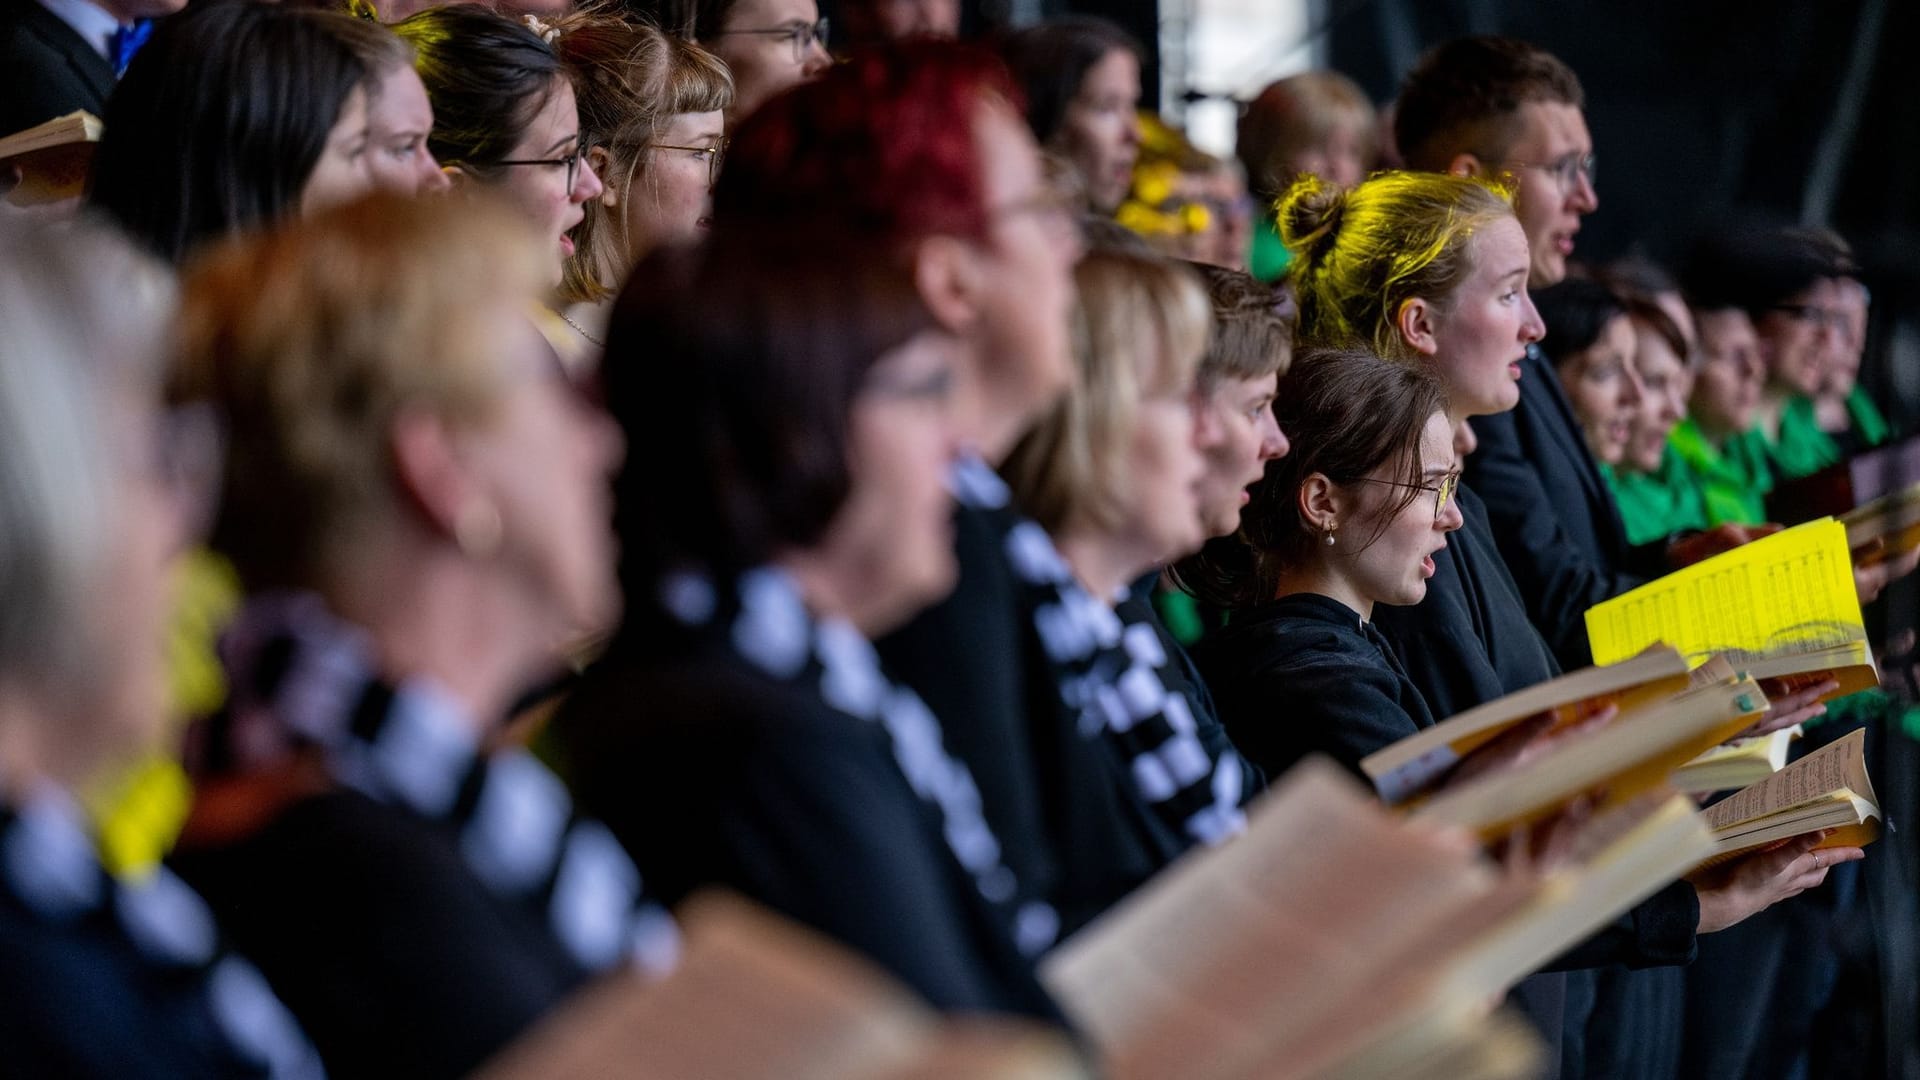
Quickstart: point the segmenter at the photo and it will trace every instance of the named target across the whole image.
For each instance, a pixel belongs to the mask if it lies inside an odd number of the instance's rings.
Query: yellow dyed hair
[[[1122,525],[1128,482],[1126,459],[1141,401],[1174,388],[1191,388],[1210,333],[1211,311],[1206,292],[1195,274],[1180,262],[1148,254],[1100,248],[1087,256],[1076,269],[1075,351],[1078,370],[1075,387],[1017,446],[1002,470],[1025,511],[1052,534],[1070,528],[1108,530]]]
[[[1492,221],[1512,217],[1511,190],[1480,179],[1419,172],[1383,172],[1350,189],[1342,190],[1309,175],[1298,179],[1277,205],[1279,233],[1293,259],[1288,272],[1299,310],[1299,343],[1330,348],[1363,348],[1389,359],[1407,360],[1413,357],[1395,322],[1405,303],[1418,297],[1443,310],[1473,269],[1470,239]]]

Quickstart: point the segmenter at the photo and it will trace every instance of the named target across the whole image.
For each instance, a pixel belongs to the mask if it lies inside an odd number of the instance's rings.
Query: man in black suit
[[[130,31],[139,21],[168,15],[184,6],[183,0],[0,0],[0,135],[10,134],[78,109],[101,115],[106,99],[116,82],[120,39],[116,32]]]

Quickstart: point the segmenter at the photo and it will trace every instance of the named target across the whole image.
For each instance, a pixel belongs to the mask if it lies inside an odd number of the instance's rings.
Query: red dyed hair
[[[983,236],[988,223],[981,158],[974,131],[979,108],[990,100],[1004,101],[1018,117],[1019,98],[1004,65],[988,51],[954,42],[908,41],[861,51],[815,80],[782,93],[756,110],[735,133],[714,196],[716,223],[723,226],[769,227],[802,219],[854,238],[905,245],[931,235]]]

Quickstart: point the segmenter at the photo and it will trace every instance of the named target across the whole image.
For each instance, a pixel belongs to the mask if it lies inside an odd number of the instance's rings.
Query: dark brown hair
[[[1578,78],[1566,64],[1543,49],[1518,39],[1477,35],[1444,42],[1423,55],[1404,80],[1394,110],[1394,129],[1398,148],[1409,168],[1442,172],[1455,154],[1472,153],[1491,163],[1503,158],[1519,132],[1515,114],[1526,104],[1540,102],[1584,106],[1584,93]]]
[[[867,372],[886,354],[934,325],[908,277],[896,273],[878,246],[842,244],[795,226],[784,234],[757,229],[717,230],[704,245],[664,248],[642,260],[615,304],[603,370],[608,406],[628,440],[625,464],[616,482],[616,525],[621,543],[621,578],[630,622],[660,610],[659,585],[673,570],[702,569],[723,585],[740,572],[764,564],[781,551],[817,544],[849,493],[848,424]]]
[[[393,25],[393,30],[415,48],[414,66],[428,93],[435,118],[428,148],[442,165],[456,165],[477,176],[491,179],[554,92],[570,76],[551,46],[524,23],[475,4],[463,3],[425,9]]]
[[[1384,465],[1395,463],[1407,486],[1397,489],[1397,499],[1378,517],[1372,533],[1359,546],[1370,545],[1395,515],[1425,493],[1417,486],[1425,483],[1419,442],[1430,417],[1446,408],[1442,385],[1429,373],[1357,350],[1311,350],[1298,357],[1280,383],[1274,407],[1276,418],[1293,446],[1289,454],[1268,464],[1264,478],[1251,489],[1251,501],[1242,513],[1240,530],[1230,537],[1216,539],[1174,568],[1181,587],[1216,607],[1248,607],[1275,597],[1281,573],[1306,561],[1323,539],[1301,520],[1299,493],[1307,478],[1318,473],[1341,485],[1353,484]]]
[[[1047,146],[1061,133],[1069,107],[1079,95],[1088,72],[1111,53],[1125,51],[1140,59],[1145,53],[1139,42],[1114,22],[1094,16],[1067,16],[1036,24],[1008,36],[1001,51],[1024,95],[1026,119],[1037,140]]]
[[[1198,370],[1198,386],[1202,393],[1210,393],[1219,383],[1231,379],[1251,379],[1288,371],[1293,343],[1292,324],[1283,312],[1288,300],[1280,287],[1262,282],[1243,271],[1191,261],[1206,288],[1213,314],[1213,331]]]

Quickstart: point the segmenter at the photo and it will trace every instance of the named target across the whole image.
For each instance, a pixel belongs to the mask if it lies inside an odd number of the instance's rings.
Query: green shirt
[[[1622,473],[1606,468],[1602,470],[1612,490],[1631,545],[1639,545],[1662,539],[1680,531],[1704,529],[1708,524],[1706,509],[1699,482],[1672,445],[1665,448],[1659,468],[1650,473]]]
[[[1291,258],[1277,231],[1277,219],[1270,214],[1259,217],[1255,224],[1249,260],[1250,274],[1262,282],[1273,283],[1284,277]]]
[[[1840,445],[1831,435],[1820,428],[1812,399],[1795,396],[1786,402],[1781,413],[1777,439],[1767,448],[1783,479],[1792,480],[1810,475],[1839,462],[1842,457]]]
[[[1891,433],[1890,427],[1871,398],[1863,389],[1856,385],[1850,392],[1846,400],[1846,407],[1853,426],[1860,436],[1862,444],[1869,447],[1880,446],[1887,441]]]
[[[1708,527],[1728,523],[1748,525],[1760,524],[1767,521],[1765,498],[1774,485],[1774,472],[1768,458],[1764,436],[1756,430],[1749,430],[1716,447],[1705,436],[1691,417],[1676,427],[1668,439],[1671,448],[1691,475],[1702,500]]]
[[[1767,448],[1784,479],[1797,479],[1837,464],[1844,456],[1842,445],[1834,436],[1820,427],[1813,400],[1802,397],[1788,400],[1782,410],[1778,440]],[[1885,442],[1890,432],[1887,423],[1868,395],[1857,386],[1849,394],[1845,403],[1851,426],[1861,447],[1875,447]]]

